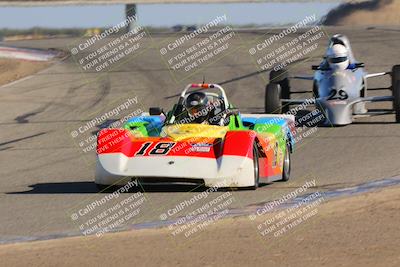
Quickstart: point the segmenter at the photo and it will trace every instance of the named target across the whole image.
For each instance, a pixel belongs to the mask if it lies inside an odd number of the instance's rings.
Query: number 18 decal
[[[171,142],[159,142],[150,150],[148,154],[151,155],[167,155],[170,151],[175,145],[177,143]],[[143,144],[142,144],[141,148],[135,153],[135,156],[142,156],[146,154],[149,148],[153,143],[154,142],[147,142]]]

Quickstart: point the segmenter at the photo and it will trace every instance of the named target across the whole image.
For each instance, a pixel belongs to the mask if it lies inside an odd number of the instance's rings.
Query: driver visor
[[[334,64],[345,62],[348,58],[349,57],[336,57],[334,58],[328,58],[329,63]]]

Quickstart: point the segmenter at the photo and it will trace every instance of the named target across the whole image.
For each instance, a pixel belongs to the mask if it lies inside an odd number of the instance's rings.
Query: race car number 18
[[[151,155],[167,155],[175,144],[176,143],[170,142],[161,142],[159,143],[158,143],[152,148],[148,154]],[[142,144],[141,148],[135,153],[135,156],[140,156],[145,155],[147,151],[152,144],[154,142],[147,142],[143,144]]]

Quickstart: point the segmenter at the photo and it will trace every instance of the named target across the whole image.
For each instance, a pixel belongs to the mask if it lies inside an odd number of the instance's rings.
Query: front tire
[[[281,98],[286,99],[290,99],[290,85],[288,75],[288,71],[285,69],[281,69],[276,71],[275,70],[271,70],[270,73],[270,83],[276,83],[280,85],[281,89]]]
[[[281,69],[279,70],[272,70],[271,69],[269,79],[270,77],[270,84],[278,84],[280,88],[279,93],[279,107],[277,107],[274,111],[276,112],[266,112],[269,113],[278,113],[276,114],[287,113],[289,110],[289,104],[282,106],[281,99],[290,99],[290,88],[289,75],[287,70],[285,69]],[[279,112],[275,111],[279,109]]]
[[[396,116],[396,122],[399,123],[400,123],[400,80],[397,80],[394,86],[393,87],[393,95],[394,99],[393,102],[393,106]]]
[[[253,157],[254,175],[254,186],[251,186],[250,189],[252,190],[256,190],[259,186],[259,158],[258,151],[256,143],[254,143],[253,148]]]
[[[290,147],[287,143],[286,148],[285,155],[283,163],[282,180],[283,181],[288,181],[290,178],[291,166],[290,151]]]
[[[265,99],[265,113],[270,114],[280,114],[282,113],[281,94],[281,88],[279,84],[277,83],[270,83],[266,86]]]

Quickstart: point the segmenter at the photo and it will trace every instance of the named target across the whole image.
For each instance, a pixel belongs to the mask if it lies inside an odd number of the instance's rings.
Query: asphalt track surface
[[[60,62],[30,78],[0,89],[0,238],[4,241],[26,237],[79,233],[78,225],[70,216],[96,199],[100,199],[106,195],[98,192],[93,182],[94,177],[95,155],[93,151],[84,153],[77,143],[77,139],[71,138],[71,132],[97,116],[112,109],[129,98],[137,97],[138,103],[130,110],[146,110],[151,106],[161,106],[168,110],[176,99],[164,99],[168,96],[179,93],[187,83],[201,82],[204,74],[207,82],[223,82],[229,98],[241,110],[249,112],[262,112],[264,91],[268,73],[253,74],[259,70],[247,51],[255,39],[264,37],[265,32],[242,33],[231,44],[235,52],[227,55],[190,77],[177,82],[172,75],[159,53],[160,44],[175,37],[163,34],[153,34],[142,43],[147,48],[140,55],[129,56],[120,64],[105,72],[83,72],[72,56]],[[338,128],[322,127],[301,142],[292,157],[292,175],[290,181],[264,185],[256,191],[234,191],[230,208],[240,208],[252,204],[277,199],[301,186],[307,181],[316,180],[316,187],[311,190],[325,190],[336,189],[399,175],[400,126],[394,123],[394,114],[376,117],[357,119],[355,124]],[[332,28],[323,28],[326,34],[344,33],[350,38],[356,58],[364,62],[369,72],[389,71],[393,65],[400,62],[399,46],[400,28]],[[140,214],[126,223],[130,224],[157,221],[161,215],[179,203],[201,193],[205,189],[187,185],[144,186],[146,200],[140,209]],[[23,41],[11,43],[12,45],[42,48],[70,48],[81,41],[73,39],[53,39],[49,40]],[[290,70],[295,73],[311,74],[310,65],[319,63],[327,41],[326,35],[320,42],[320,46],[306,62],[300,62]],[[174,216],[182,216],[225,192],[215,192],[205,200],[198,201],[189,208],[184,209]],[[369,87],[386,87],[390,85],[389,77],[370,80]],[[310,84],[306,81],[291,83],[298,90],[310,89]],[[370,95],[390,94],[390,91],[374,92]],[[373,106],[391,108],[390,103]],[[120,199],[132,196],[131,192],[123,194]]]

